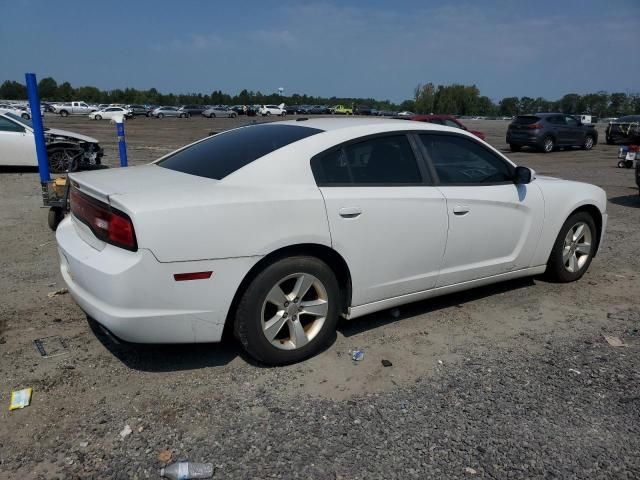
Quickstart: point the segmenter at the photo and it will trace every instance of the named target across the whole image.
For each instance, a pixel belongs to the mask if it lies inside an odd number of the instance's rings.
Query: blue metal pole
[[[36,77],[34,73],[26,73],[25,76],[29,102],[31,111],[37,157],[39,169],[40,180],[42,184],[50,182],[51,180],[45,142],[43,125],[41,116],[40,103],[37,86]]]
[[[121,122],[116,122],[116,128],[118,139],[119,146],[120,166],[123,167],[128,167],[128,162],[126,144],[124,126],[124,120]]]

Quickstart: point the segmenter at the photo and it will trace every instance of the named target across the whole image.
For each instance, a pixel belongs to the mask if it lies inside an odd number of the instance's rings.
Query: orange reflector
[[[204,272],[178,273],[174,274],[175,281],[185,281],[192,280],[209,279],[212,275],[213,271],[206,271]]]

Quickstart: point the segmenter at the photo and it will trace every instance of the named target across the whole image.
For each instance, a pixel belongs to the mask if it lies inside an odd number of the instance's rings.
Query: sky
[[[73,86],[92,85],[104,89],[131,87],[142,89],[154,87],[164,93],[209,93],[216,89],[234,95],[244,88],[269,94],[283,86],[285,94],[300,93],[322,96],[367,97],[398,102],[412,97],[415,86],[420,83],[476,85],[484,95],[496,100],[509,96],[541,96],[553,101],[568,93],[584,93],[600,91],[635,93],[640,91],[640,0],[433,1],[425,0],[258,1],[131,0],[118,2],[75,0],[0,0],[0,80],[24,81],[24,72],[35,72],[39,79],[50,75],[60,83],[68,80]]]

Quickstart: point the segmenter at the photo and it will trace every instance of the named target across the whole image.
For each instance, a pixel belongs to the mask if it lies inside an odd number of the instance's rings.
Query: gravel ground
[[[7,170],[0,172],[0,243],[0,403],[8,406],[10,390],[31,386],[34,390],[32,405],[20,411],[0,410],[0,478],[158,478],[160,451],[170,449],[173,460],[208,461],[216,466],[215,478],[529,478],[640,478],[640,288],[638,284],[640,203],[630,170],[616,169],[616,147],[598,145],[592,152],[563,151],[545,155],[524,151],[511,157],[546,174],[596,183],[606,189],[609,199],[609,226],[605,245],[581,282],[557,286],[538,279],[525,279],[448,296],[341,323],[335,343],[320,355],[300,364],[282,368],[263,368],[244,356],[231,338],[218,345],[140,347],[117,344],[89,323],[67,294],[48,298],[47,293],[62,287],[53,236],[46,226],[46,210],[42,209],[36,172]],[[143,163],[192,140],[244,121],[223,119],[140,119],[126,123],[131,164]],[[47,124],[98,137],[107,151],[106,162],[118,163],[114,126],[81,118],[47,118]],[[54,335],[66,341],[66,355],[42,359],[31,341]],[[506,122],[469,121],[469,127],[487,132],[489,142],[503,149]],[[350,361],[349,350],[357,346],[365,350],[363,362]],[[603,335],[619,336],[626,346],[612,347]],[[123,439],[119,434],[128,425],[133,431]],[[381,359],[391,360],[393,367],[382,367]]]

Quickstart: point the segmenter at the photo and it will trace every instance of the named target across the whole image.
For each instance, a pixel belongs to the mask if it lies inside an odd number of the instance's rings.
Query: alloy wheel
[[[569,229],[564,241],[562,255],[563,263],[568,272],[574,273],[582,269],[585,264],[588,260],[591,254],[592,248],[592,235],[591,228],[584,222],[579,222]]]
[[[544,140],[543,148],[545,152],[550,152],[553,150],[554,146],[554,142],[552,138],[549,137]]]
[[[319,279],[309,273],[296,273],[284,277],[273,286],[264,300],[261,311],[261,323],[263,333],[268,341],[276,348],[286,350],[299,349],[314,339],[322,328],[329,310],[329,301],[326,288]]]
[[[589,150],[593,147],[593,143],[594,143],[593,137],[589,136],[587,136],[585,140],[584,148],[587,150]]]

